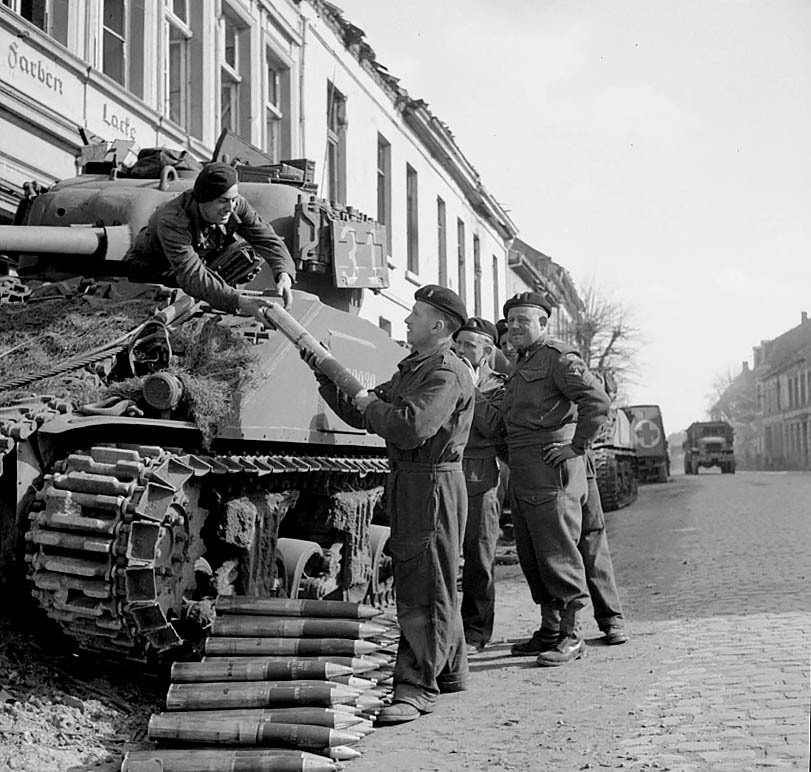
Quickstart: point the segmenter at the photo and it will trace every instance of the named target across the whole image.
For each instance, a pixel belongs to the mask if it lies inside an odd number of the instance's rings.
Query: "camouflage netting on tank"
[[[21,388],[13,388],[13,381],[21,375],[44,373],[62,363],[98,349],[136,329],[149,318],[158,303],[153,299],[118,300],[114,303],[83,296],[31,304],[0,305],[0,406],[34,393],[52,395],[69,400],[75,408],[113,396],[125,397],[137,403],[141,396],[142,378],[135,377],[111,384],[106,381],[113,362],[103,362],[37,380]],[[170,333],[173,356],[169,369],[184,385],[184,405],[187,417],[199,426],[208,445],[215,434],[217,425],[228,418],[236,407],[232,402],[253,379],[256,365],[256,357],[249,342],[237,331],[219,322],[217,317],[195,318]]]
[[[172,347],[179,357],[175,357],[167,370],[177,376],[184,386],[184,402],[188,416],[202,431],[205,445],[209,446],[216,433],[217,425],[231,418],[238,406],[235,402],[243,389],[252,383],[256,374],[257,356],[250,344],[238,331],[219,323],[218,317],[204,317],[189,322],[172,333]],[[131,399],[137,403],[141,395],[141,378],[132,378],[109,386],[103,393],[103,397],[118,396]]]
[[[0,405],[35,393],[52,395],[70,400],[76,406],[97,400],[104,385],[97,368],[92,371],[84,368],[42,379],[20,388],[13,388],[13,381],[22,375],[44,373],[66,360],[83,355],[109,343],[134,329],[147,320],[155,306],[155,301],[142,299],[122,300],[100,307],[96,299],[82,296],[34,303],[0,305]]]

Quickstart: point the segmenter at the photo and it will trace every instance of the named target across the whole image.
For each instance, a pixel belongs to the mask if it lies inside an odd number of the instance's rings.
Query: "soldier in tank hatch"
[[[440,693],[465,690],[468,678],[467,654],[456,583],[468,500],[461,462],[474,414],[474,388],[469,367],[451,348],[452,336],[468,319],[464,305],[454,291],[435,285],[427,285],[417,290],[412,310],[406,318],[407,340],[413,353],[401,361],[391,380],[355,397],[352,404],[340,399],[333,383],[318,373],[312,356],[302,355],[316,373],[324,399],[345,421],[385,438],[391,466],[385,493],[391,528],[389,547],[392,556],[398,620],[401,632],[395,667],[393,703],[382,710],[377,721],[387,724],[409,721],[433,711]]]
[[[472,316],[454,335],[454,345],[458,353],[472,365],[476,387],[474,420],[464,453],[463,464],[467,489],[468,509],[463,543],[462,616],[468,655],[480,652],[492,638],[495,604],[494,566],[496,547],[500,531],[499,469],[497,455],[506,453],[504,426],[501,414],[497,409],[503,396],[506,375],[493,370],[489,364],[497,341],[497,332],[494,323]]]
[[[271,267],[285,306],[292,304],[292,285],[296,273],[293,261],[283,241],[239,193],[236,170],[230,165],[217,162],[209,164],[199,173],[192,188],[158,207],[138,234],[125,259],[130,263],[131,277],[136,280],[175,284],[191,296],[227,313],[240,312],[251,315],[264,324],[266,320],[261,310],[271,299],[241,295],[231,284],[248,280],[235,274],[231,283],[210,268],[229,250],[233,252],[242,248],[236,237],[244,239]]]
[[[544,295],[528,291],[512,297],[504,306],[510,340],[518,352],[518,359],[506,385],[503,407],[508,436],[512,517],[518,558],[535,602],[541,607],[542,623],[529,640],[512,647],[513,655],[536,655],[539,666],[561,665],[585,655],[578,615],[589,599],[583,559],[577,547],[583,528],[583,507],[587,494],[586,472],[583,457],[587,446],[606,419],[611,401],[574,348],[547,337],[546,328],[551,308]]]

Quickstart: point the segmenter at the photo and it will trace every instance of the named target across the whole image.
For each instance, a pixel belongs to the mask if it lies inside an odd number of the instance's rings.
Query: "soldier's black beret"
[[[476,333],[491,338],[494,343],[498,344],[498,333],[495,325],[488,320],[478,317],[470,317],[454,335],[454,340],[460,332],[467,331]]]
[[[503,335],[507,333],[508,329],[508,325],[506,319],[499,319],[496,323],[496,328],[499,340]]]
[[[552,307],[547,298],[542,294],[538,292],[523,292],[515,295],[504,304],[503,311],[504,317],[506,318],[510,309],[514,307],[523,306],[528,306],[541,308],[546,312],[547,316],[551,316]]]
[[[451,289],[437,285],[425,285],[416,291],[414,296],[416,300],[429,304],[442,311],[458,318],[463,325],[467,319],[467,312],[464,304],[460,297]]]
[[[234,167],[221,162],[215,162],[207,164],[196,178],[193,187],[194,200],[200,203],[206,203],[217,199],[234,185],[238,183],[237,173]]]

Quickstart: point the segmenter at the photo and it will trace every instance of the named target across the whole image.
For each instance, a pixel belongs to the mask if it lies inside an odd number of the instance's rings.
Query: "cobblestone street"
[[[378,731],[364,742],[364,758],[352,763],[354,772],[378,770],[530,770],[566,772],[583,769],[668,770],[672,772],[747,772],[764,769],[809,769],[809,642],[811,638],[811,599],[807,590],[811,536],[806,502],[811,498],[811,474],[743,473],[731,476],[705,472],[696,477],[675,477],[670,483],[643,487],[638,503],[607,516],[615,566],[632,638],[627,646],[605,647],[593,622],[588,623],[589,657],[552,672],[534,666],[532,660],[509,658],[509,644],[537,627],[535,613],[517,566],[500,566],[497,624],[494,643],[470,663],[474,679],[468,693],[443,697],[437,712],[410,725]]]

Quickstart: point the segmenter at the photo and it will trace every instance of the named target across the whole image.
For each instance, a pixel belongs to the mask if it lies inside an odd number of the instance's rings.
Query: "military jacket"
[[[180,288],[193,297],[207,302],[213,307],[231,313],[237,310],[239,293],[215,273],[207,269],[201,255],[224,248],[234,241],[234,233],[244,238],[271,267],[275,278],[281,273],[288,273],[294,280],[296,272],[293,261],[283,241],[242,196],[237,197],[234,211],[225,226],[209,225],[201,220],[193,192],[189,190],[159,206],[138,234],[127,258],[132,262],[135,274],[145,280],[159,281],[162,274],[171,273]]]
[[[474,385],[467,365],[450,349],[450,343],[444,343],[426,352],[413,353],[399,363],[398,370],[390,380],[373,389],[379,399],[370,403],[362,417],[347,401],[338,399],[334,385],[320,377],[320,391],[330,405],[350,424],[363,427],[385,439],[390,458],[394,461],[429,464],[461,461],[473,418],[474,406]]]
[[[507,381],[503,406],[510,447],[518,447],[557,440],[570,441],[574,450],[582,454],[607,418],[610,404],[609,397],[576,350],[564,343],[550,339],[542,339],[521,354]]]
[[[495,456],[499,453],[504,454],[506,440],[506,430],[500,408],[503,400],[505,383],[507,378],[506,374],[495,371],[485,362],[479,367],[475,395],[475,405],[473,422],[464,455],[467,458]]]

